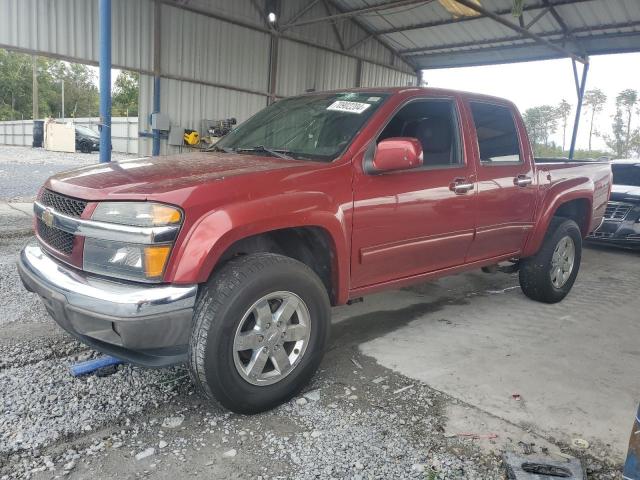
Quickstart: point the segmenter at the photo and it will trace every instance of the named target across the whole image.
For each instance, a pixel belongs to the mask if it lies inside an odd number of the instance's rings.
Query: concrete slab
[[[445,305],[440,310],[416,316],[404,326],[361,344],[362,352],[375,358],[384,366],[416,379],[495,416],[534,432],[569,443],[576,436],[590,441],[592,455],[622,460],[627,447],[630,418],[634,415],[640,390],[638,363],[640,356],[640,298],[637,293],[640,276],[640,253],[601,249],[586,249],[580,274],[572,292],[563,302],[552,306],[528,300],[518,288],[490,288],[499,276],[486,276],[482,281],[474,274],[458,275],[457,281],[483,283],[485,288],[476,295],[462,293],[456,297],[466,302]],[[436,290],[452,280],[444,280],[412,289],[413,300],[424,298],[424,292]],[[377,302],[397,303],[397,291],[378,296]],[[517,278],[502,276],[513,283],[517,285]]]

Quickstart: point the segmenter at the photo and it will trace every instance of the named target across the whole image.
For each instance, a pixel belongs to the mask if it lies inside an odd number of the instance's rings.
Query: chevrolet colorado
[[[607,163],[556,162],[536,165],[522,119],[514,105],[502,99],[447,90],[411,88],[374,88],[308,94],[275,102],[242,124],[217,143],[215,151],[147,158],[90,166],[52,176],[41,190],[34,205],[37,242],[24,248],[17,263],[25,288],[40,295],[52,318],[71,334],[91,347],[139,365],[156,368],[185,361],[200,392],[234,411],[248,413],[266,410],[292,397],[309,381],[319,364],[329,337],[331,305],[340,305],[370,293],[476,268],[495,270],[498,263],[510,262],[512,271],[518,270],[522,291],[533,300],[552,303],[562,300],[572,288],[580,266],[582,239],[600,225],[609,195],[612,173]]]

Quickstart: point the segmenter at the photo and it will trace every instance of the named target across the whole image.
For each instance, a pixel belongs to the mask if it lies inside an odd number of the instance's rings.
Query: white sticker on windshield
[[[326,110],[345,112],[350,113],[361,114],[366,110],[372,105],[365,103],[339,100],[331,104]]]
[[[382,98],[380,97],[370,97],[366,100],[369,102],[377,102]]]

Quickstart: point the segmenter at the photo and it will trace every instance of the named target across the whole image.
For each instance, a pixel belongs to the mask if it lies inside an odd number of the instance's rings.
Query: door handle
[[[532,184],[532,178],[525,175],[517,175],[519,176],[515,177],[513,181],[515,186],[524,187]]]
[[[465,194],[474,188],[474,183],[467,180],[463,178],[455,178],[450,184],[449,189],[455,193],[459,195]]]

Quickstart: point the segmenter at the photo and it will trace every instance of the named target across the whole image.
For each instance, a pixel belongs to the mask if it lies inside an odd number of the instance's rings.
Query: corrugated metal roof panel
[[[413,55],[409,58],[420,67],[431,68],[467,61],[473,64],[498,63],[502,61],[516,61],[521,52],[523,61],[533,57],[556,58],[557,54],[546,47],[537,45],[530,53],[519,47],[513,51],[508,50],[521,44],[533,45],[531,40],[519,40],[519,33],[486,17],[465,18],[456,22],[450,13],[437,1],[428,2],[383,10],[358,16],[360,21],[377,33],[383,32],[381,36],[398,50],[413,50],[424,48],[428,50],[428,55]],[[640,32],[640,0],[549,0],[567,26],[580,41],[588,54],[616,51],[622,48],[626,51],[640,51],[640,44],[629,32]],[[551,13],[547,12],[531,28],[532,32],[553,40],[559,40],[562,28]],[[511,14],[513,2],[509,0],[481,0],[482,7],[492,12],[503,12],[501,17],[515,24],[518,19]],[[523,18],[525,25],[532,21],[545,6],[543,0],[525,0]],[[380,0],[337,0],[341,7],[347,10],[354,10],[387,2]],[[455,60],[448,59],[444,53],[454,51],[459,52]],[[567,45],[580,53],[579,48],[568,39]],[[415,25],[431,24],[428,28],[416,28]],[[627,33],[623,38],[619,33]]]

